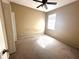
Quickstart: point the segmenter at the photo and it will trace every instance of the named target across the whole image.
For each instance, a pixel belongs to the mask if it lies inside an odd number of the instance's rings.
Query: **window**
[[[48,18],[48,29],[55,30],[55,26],[56,20],[56,12],[55,14],[49,15]]]

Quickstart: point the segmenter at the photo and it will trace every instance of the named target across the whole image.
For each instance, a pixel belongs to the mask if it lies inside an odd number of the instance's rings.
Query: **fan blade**
[[[34,0],[33,1],[42,3],[42,1]]]
[[[58,3],[56,2],[47,2],[47,4],[51,4],[56,5]]]
[[[43,6],[43,4],[40,5],[36,7],[39,8],[41,6]]]
[[[46,4],[43,6],[47,9],[48,9],[47,5]]]

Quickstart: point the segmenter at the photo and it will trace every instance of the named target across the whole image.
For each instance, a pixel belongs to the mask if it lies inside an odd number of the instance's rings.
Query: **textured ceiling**
[[[32,0],[12,0],[10,1],[21,5],[22,5],[35,9],[41,11],[47,12],[55,9],[60,7],[71,3],[76,1],[78,0],[48,0],[48,2],[53,2],[53,1],[57,2],[57,5],[47,5],[48,7],[47,11],[46,9],[42,7],[38,8],[35,8],[39,5],[41,4],[38,2],[36,2]],[[40,1],[41,1],[42,0],[40,0]]]

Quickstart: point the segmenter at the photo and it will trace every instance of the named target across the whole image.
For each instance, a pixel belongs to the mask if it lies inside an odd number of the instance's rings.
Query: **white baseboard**
[[[38,33],[30,34],[24,33],[26,34],[18,34],[17,36],[18,40],[24,37],[28,38],[31,37],[29,38],[39,36],[41,35],[44,35],[44,33]]]

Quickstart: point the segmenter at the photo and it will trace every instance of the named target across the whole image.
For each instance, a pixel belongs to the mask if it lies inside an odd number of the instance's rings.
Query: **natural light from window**
[[[56,20],[56,13],[52,14],[48,16],[48,27],[47,25],[48,29],[55,30],[56,26],[55,28]]]
[[[37,44],[43,48],[46,48],[47,46],[52,44],[53,43],[53,39],[51,39],[51,38],[46,36],[44,37],[45,36],[40,36],[37,41]]]

